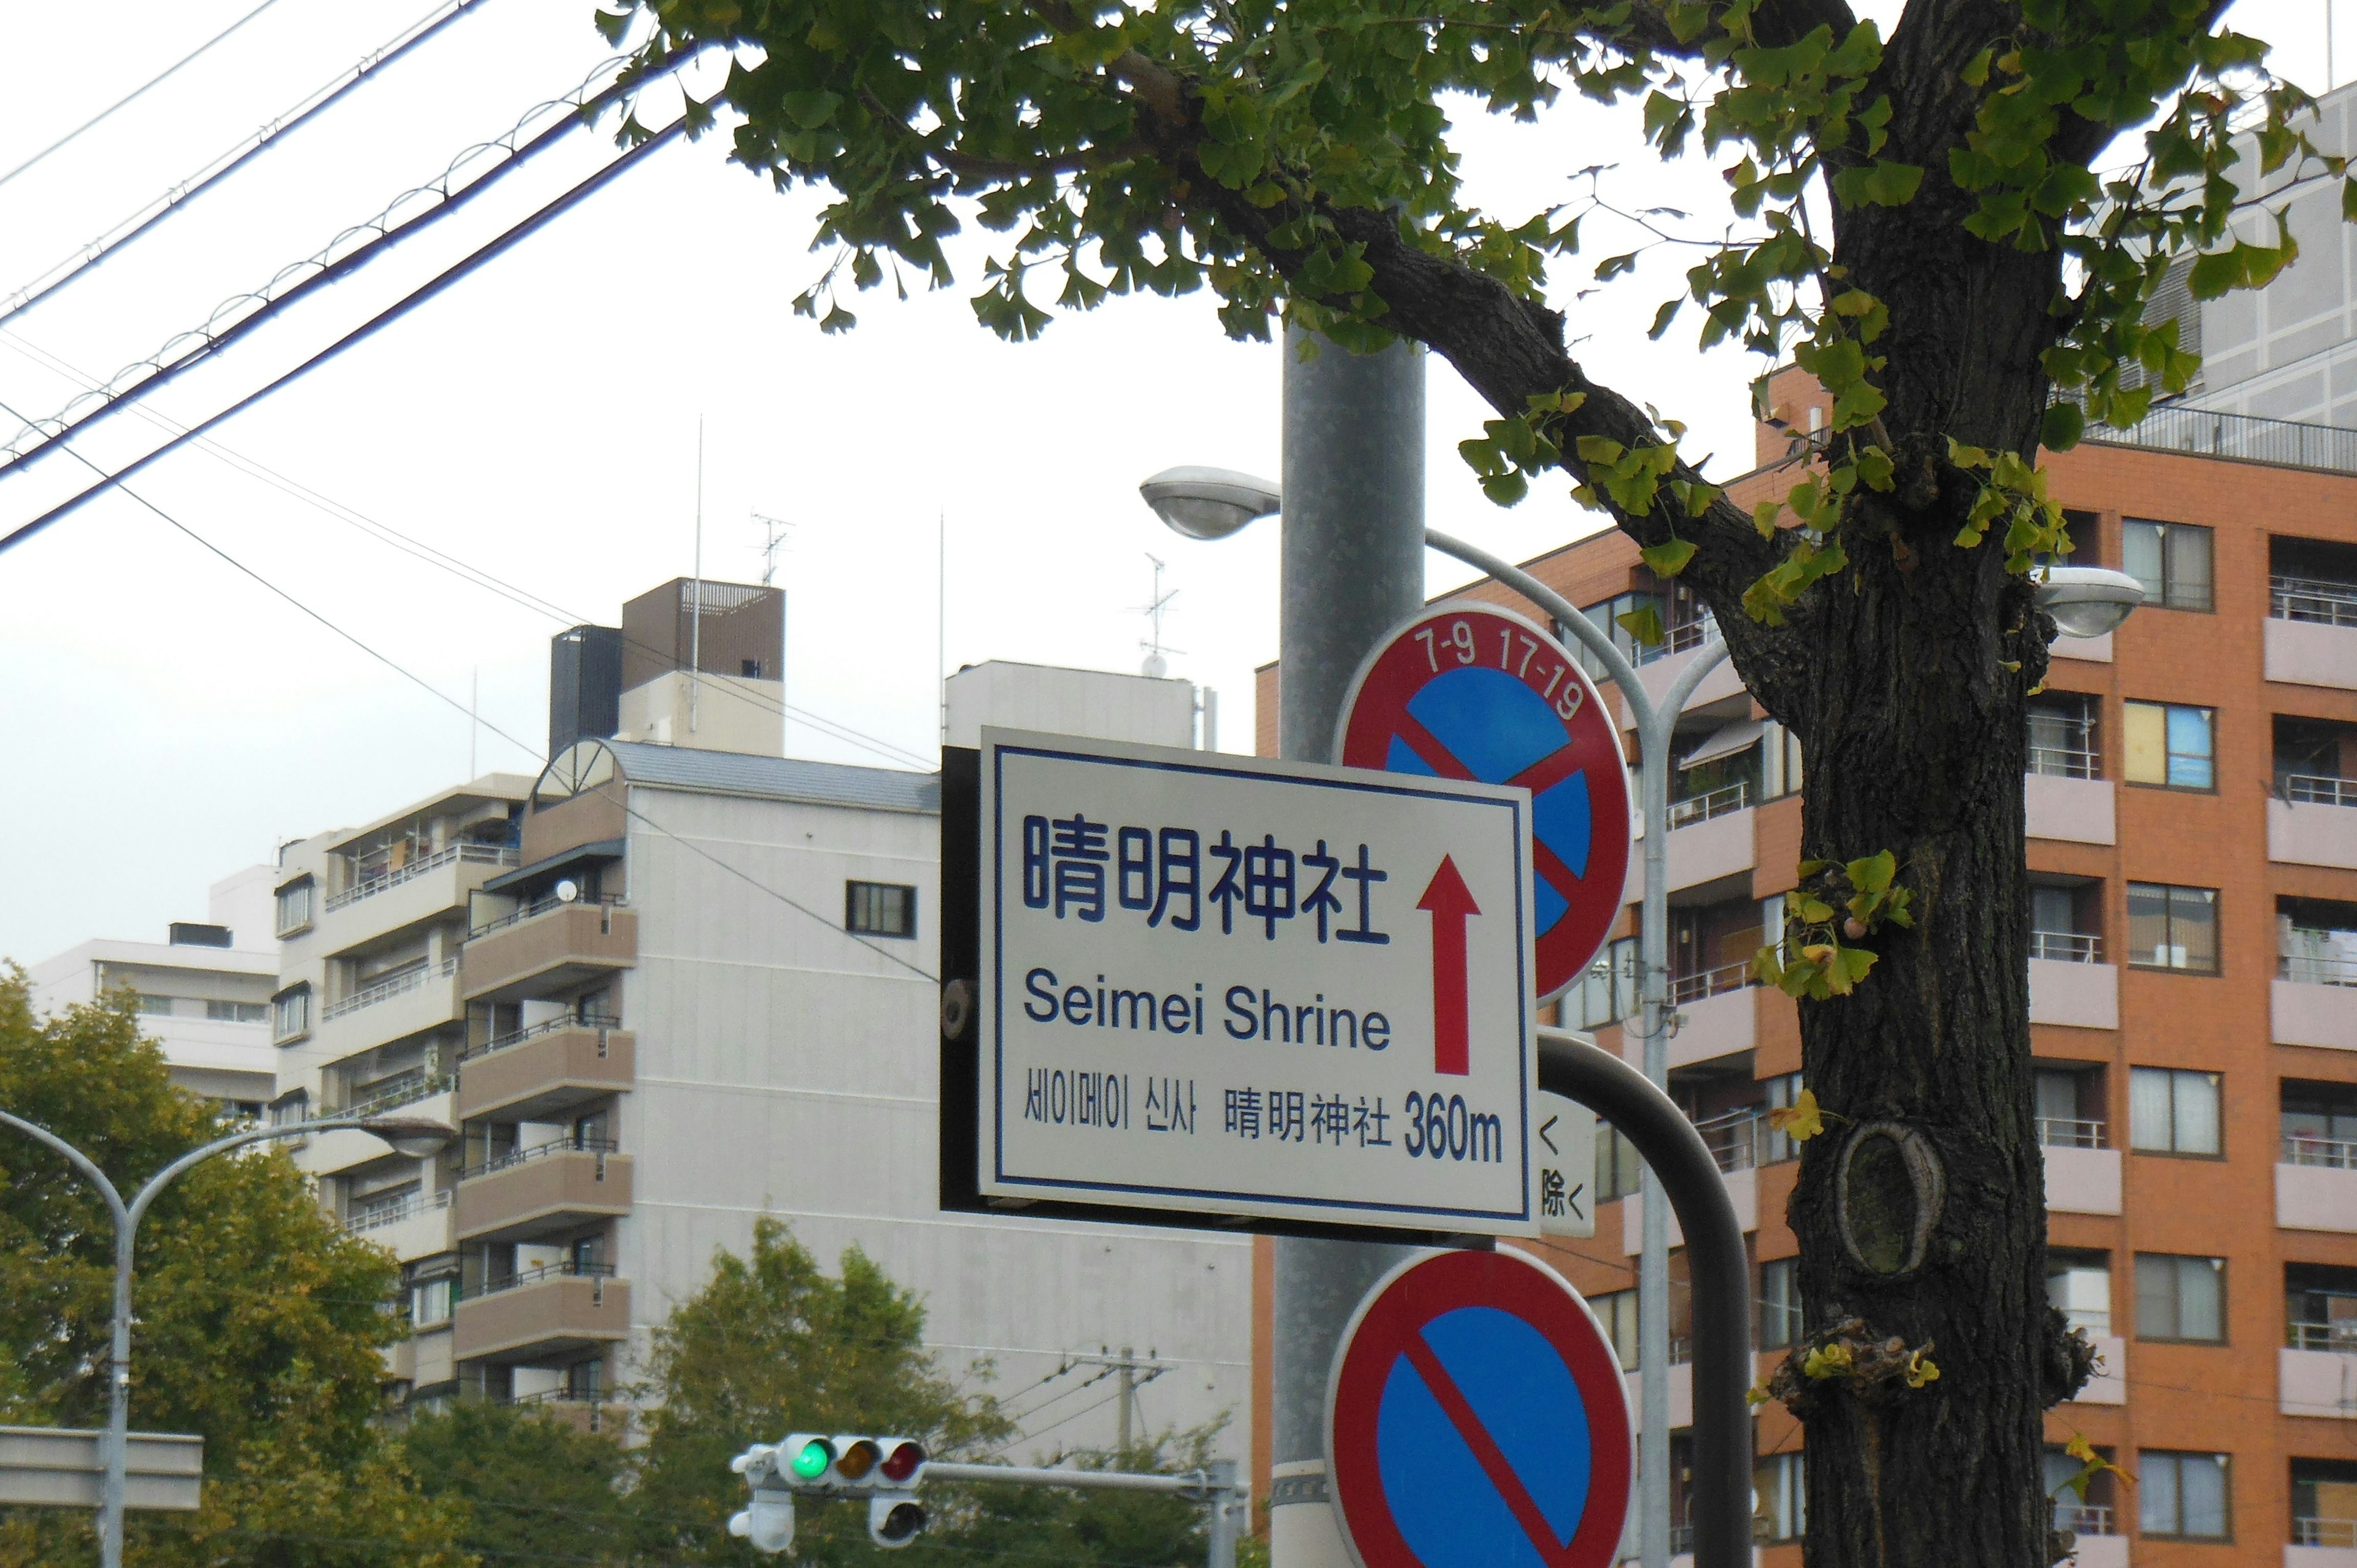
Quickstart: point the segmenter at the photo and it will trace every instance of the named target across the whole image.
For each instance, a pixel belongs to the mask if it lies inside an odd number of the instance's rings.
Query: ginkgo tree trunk
[[[2257,197],[2294,177],[2347,179],[2299,131],[2305,99],[2203,0],[1910,0],[1887,31],[1833,0],[625,0],[601,22],[652,69],[683,46],[722,45],[732,56],[719,103],[690,105],[698,126],[730,111],[732,156],[756,172],[828,191],[817,238],[832,262],[794,305],[829,331],[854,325],[847,299],[887,280],[949,283],[948,237],[979,225],[981,323],[1013,339],[1117,293],[1210,291],[1231,333],[1265,337],[1280,315],[1351,348],[1413,338],[1446,358],[1498,414],[1462,446],[1491,498],[1508,505],[1555,472],[1713,607],[1744,682],[1804,748],[1802,890],[1761,973],[1799,995],[1806,1079],[1823,1129],[1805,1141],[1793,1210],[1807,1335],[1770,1388],[1807,1426],[1807,1552],[1812,1563],[2042,1567],[2061,1552],[2043,1496],[2041,1414],[2088,1375],[2091,1349],[2047,1305],[2026,977],[2025,700],[2041,682],[2052,626],[2032,601],[2033,563],[2067,542],[2036,462],[2095,420],[2126,424],[2198,367],[2147,305],[2174,266],[2200,298],[2267,281],[2293,250]],[[1452,112],[1532,116],[1566,90],[1621,106],[1662,156],[1706,156],[1726,177],[1730,209],[1654,324],[1798,362],[1831,394],[1824,435],[1796,444],[1776,500],[1747,512],[1678,451],[1683,427],[1611,389],[1611,367],[1580,363],[1548,295],[1600,212],[1484,213],[1463,199],[1448,136]],[[1555,124],[1532,134],[1570,173],[1598,161]]]

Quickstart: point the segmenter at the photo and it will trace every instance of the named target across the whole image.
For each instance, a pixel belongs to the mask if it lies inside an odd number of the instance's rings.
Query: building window
[[[2290,1464],[2292,1510],[2292,1546],[2357,1549],[2357,1461],[2296,1458]]]
[[[274,999],[274,1038],[282,1041],[307,1033],[311,1021],[311,988],[307,983],[276,995]]]
[[[2231,1535],[2228,1505],[2229,1456],[2222,1454],[2142,1450],[2139,1455],[2137,1483],[2141,1532],[2147,1536],[2226,1541]]]
[[[1768,1455],[1755,1466],[1753,1493],[1755,1507],[1754,1540],[1760,1541],[1787,1541],[1799,1540],[1805,1531],[1805,1495],[1803,1482],[1803,1455],[1798,1452]]]
[[[1761,1133],[1760,1164],[1773,1164],[1797,1159],[1800,1153],[1798,1144],[1787,1132],[1770,1125]],[[1769,1110],[1787,1110],[1794,1104],[1803,1087],[1801,1073],[1789,1073],[1764,1080]]]
[[[312,923],[315,883],[307,876],[276,890],[275,903],[276,913],[275,929],[277,936],[285,937],[307,928]]]
[[[421,1329],[447,1323],[451,1317],[455,1280],[446,1276],[414,1284],[411,1291],[413,1327]]]
[[[1762,1350],[1788,1348],[1801,1339],[1802,1309],[1796,1274],[1797,1261],[1792,1258],[1764,1262],[1760,1269],[1759,1346]]]
[[[2092,694],[2051,691],[2029,702],[2027,772],[2036,775],[2092,779],[2102,777],[2098,736],[2101,698]]]
[[[2123,703],[2126,782],[2176,789],[2211,790],[2215,789],[2214,709],[2132,701]]]
[[[1638,974],[1639,952],[1638,939],[1631,937],[1617,940],[1593,962],[1579,983],[1562,1000],[1562,1015],[1568,1027],[1595,1030],[1637,1012],[1640,1004]]]
[[[2220,1343],[2225,1340],[2224,1316],[2225,1262],[2222,1259],[2140,1252],[2136,1259],[2137,1338]]]
[[[916,935],[917,888],[906,886],[855,881],[846,883],[845,929],[853,933],[911,939]]]
[[[174,997],[156,993],[139,993],[135,995],[135,1011],[141,1015],[170,1015],[174,1010]]]
[[[2108,1252],[2049,1249],[2045,1271],[2049,1304],[2062,1313],[2072,1329],[2084,1329],[2091,1337],[2111,1335],[2111,1301],[2110,1258]]]
[[[2134,1068],[2130,1073],[2130,1147],[2140,1152],[2211,1156],[2221,1155],[2221,1075],[2199,1070]]]
[[[1588,1296],[1587,1303],[1616,1351],[1620,1367],[1624,1371],[1636,1369],[1638,1363],[1638,1293],[1632,1289]]]
[[[2127,518],[2123,524],[2123,568],[2144,587],[2147,606],[2169,609],[2207,612],[2213,609],[2212,531],[2205,527]]]
[[[209,1000],[207,1004],[207,1017],[211,1020],[246,1023],[260,1022],[265,1019],[269,1010],[265,1004],[219,1000]]]
[[[1599,1119],[1596,1137],[1597,1164],[1595,1190],[1598,1203],[1623,1197],[1638,1191],[1641,1163],[1631,1142],[1617,1129]]]
[[[2173,970],[2205,974],[2218,974],[2216,889],[2130,882],[2127,886],[2129,965],[2136,968]]]

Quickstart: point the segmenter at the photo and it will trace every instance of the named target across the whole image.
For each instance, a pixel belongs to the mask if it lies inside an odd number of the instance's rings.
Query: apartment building
[[[2139,1479],[2056,1504],[2087,1568],[2154,1561],[2357,1568],[2357,446],[2335,465],[2311,435],[2302,464],[2197,455],[2140,444],[2162,427],[2147,424],[2050,457],[2051,489],[2072,511],[2072,561],[2127,570],[2145,584],[2147,601],[2111,637],[2061,639],[2030,725],[2026,795],[2036,930],[2028,963],[2048,1188],[2051,1300],[2103,1348],[2103,1374],[2048,1420],[2056,1480],[2077,1471],[2059,1450],[2077,1432]],[[1796,1004],[1747,971],[1795,880],[1804,766],[1799,748],[1723,663],[1692,695],[1667,757],[1645,757],[1624,734],[1634,766],[1673,768],[1668,852],[1673,987],[1682,1022],[1670,1045],[1671,1090],[1717,1153],[1754,1249],[1757,1346],[1764,1373],[1800,1331],[1786,1213],[1798,1151],[1765,1122],[1802,1084]],[[1655,697],[1716,634],[1709,613],[1675,583],[1653,580],[1625,537],[1604,532],[1526,564],[1622,641]],[[1625,1143],[1599,1139],[1595,1241],[1542,1249],[1613,1326],[1634,1386],[1638,1165]],[[1803,1434],[1779,1405],[1757,1418],[1759,1532],[1766,1568],[1798,1568]],[[1620,1021],[1636,1010],[1636,868],[1607,952],[1562,1004],[1563,1020],[1637,1060]],[[1757,475],[1731,490],[1748,503],[1792,432],[1821,426],[1823,395],[1790,371],[1771,379]],[[1673,1252],[1673,1463],[1690,1419],[1683,1253]],[[1660,610],[1668,641],[1633,649],[1613,618],[1645,604]],[[2238,415],[2257,448],[2299,451],[2299,435]],[[1261,746],[1274,750],[1274,668],[1260,684]],[[1469,596],[1520,605],[1518,596],[1483,583]]]
[[[640,1374],[654,1326],[708,1280],[716,1249],[744,1252],[758,1218],[777,1217],[827,1265],[856,1245],[927,1300],[929,1345],[952,1370],[987,1359],[1025,1434],[1018,1454],[1110,1444],[1122,1425],[1121,1385],[1137,1390],[1127,1413],[1143,1431],[1234,1418],[1240,1456],[1249,1402],[1249,1242],[1236,1239],[940,1213],[936,1189],[938,776],[775,756],[780,714],[749,671],[690,694],[683,672],[658,660],[640,686],[615,694],[595,678],[649,644],[626,616],[619,660],[607,628],[579,628],[554,639],[554,760],[538,778],[482,779],[360,831],[325,834],[290,850],[279,892],[297,914],[308,877],[317,924],[288,930],[281,1003],[282,1108],[393,1107],[443,1120],[455,1138],[438,1159],[410,1162],[361,1133],[329,1134],[306,1154],[345,1223],[390,1245],[404,1262],[413,1329],[390,1374],[411,1401],[476,1397],[541,1404],[595,1427],[626,1416],[616,1390]],[[1195,694],[1188,682],[996,664],[964,671],[948,683],[952,738],[991,722],[1189,745]],[[402,829],[445,854],[431,888],[342,902],[355,861]],[[703,584],[702,602],[742,613],[741,585]],[[597,736],[601,713],[626,736],[666,725],[673,744]],[[390,897],[415,906],[402,918],[352,913]],[[387,982],[407,989],[350,1006]]]
[[[258,865],[211,885],[205,921],[171,921],[164,943],[97,939],[31,965],[27,972],[32,1005],[38,1013],[54,1015],[73,1004],[93,1003],[112,990],[134,992],[142,1031],[157,1041],[176,1087],[217,1102],[231,1114],[258,1116],[273,1094],[274,1063],[266,1020],[278,964],[269,916],[274,868]]]

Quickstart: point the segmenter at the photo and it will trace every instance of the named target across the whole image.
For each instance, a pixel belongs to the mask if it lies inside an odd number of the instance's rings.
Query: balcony
[[[2268,681],[2357,691],[2357,584],[2276,575],[2270,579],[2270,608],[2264,633],[2264,673]]]
[[[1669,1066],[1674,1069],[1754,1048],[1757,1033],[1758,988],[1750,981],[1749,961],[1727,965],[1673,981],[1673,996],[1680,1021],[1668,1041]]]
[[[457,1101],[458,1117],[470,1121],[496,1114],[501,1121],[549,1121],[576,1106],[630,1089],[635,1072],[635,1036],[611,1017],[593,1016],[555,1018],[471,1048],[463,1056]]]
[[[2024,776],[2027,834],[2033,838],[2109,845],[2116,842],[2114,785],[2108,780],[2090,776],[2070,776],[2033,770]]]
[[[2292,1522],[2292,1538],[2284,1553],[2285,1568],[2357,1568],[2357,1520],[2296,1516]]]
[[[1668,1401],[1668,1429],[1674,1432],[1691,1426],[1693,1422],[1693,1370],[1690,1356],[1681,1359],[1679,1347],[1674,1343],[1671,1362],[1667,1368]],[[1633,1424],[1641,1430],[1643,1415],[1641,1374],[1635,1371],[1626,1371],[1624,1378],[1627,1402]],[[1633,1522],[1635,1516],[1632,1509],[1631,1518]]]
[[[1720,1155],[1728,1194],[1742,1230],[1749,1235],[1759,1229],[1758,1176],[1756,1166],[1750,1164],[1731,1167],[1726,1163],[1727,1155]],[[1624,1255],[1634,1256],[1642,1251],[1643,1197],[1633,1193],[1621,1200]],[[1668,1216],[1668,1245],[1674,1248],[1683,1245],[1683,1233],[1674,1208]]]
[[[324,1005],[313,1037],[320,1058],[336,1061],[376,1046],[408,1037],[464,1016],[457,993],[458,966],[455,958],[425,962],[403,972],[369,984]]]
[[[2085,1404],[2123,1405],[2126,1400],[2126,1350],[2124,1338],[2105,1333],[2095,1332],[2091,1326],[2089,1337],[2096,1350],[2097,1369],[2071,1402]]]
[[[462,1241],[517,1241],[562,1232],[592,1221],[628,1214],[632,1202],[632,1160],[617,1154],[611,1140],[572,1137],[517,1150],[461,1172],[456,1204],[455,1235]]]
[[[2278,795],[2267,801],[2268,859],[2272,862],[2357,870],[2357,780],[2324,776],[2287,774],[2278,779]]]
[[[585,1434],[621,1433],[630,1407],[610,1400],[560,1388],[516,1397],[509,1403],[565,1423]]]
[[[2054,1528],[2073,1533],[2074,1548],[2071,1560],[2076,1568],[2128,1568],[2130,1541],[2122,1531],[2124,1523],[2110,1506],[2074,1502],[2067,1498],[2056,1505]]]
[[[455,1089],[457,1080],[456,1072],[431,1071],[420,1066],[397,1074],[389,1079],[366,1086],[369,1091],[341,1107],[325,1112],[329,1115],[357,1117],[386,1114],[397,1109],[413,1106]]]
[[[2279,1228],[2357,1234],[2357,1144],[2290,1135],[2282,1138],[2280,1161],[2276,1167],[2276,1222]]]
[[[2279,1352],[2279,1407],[2283,1414],[2316,1418],[2357,1421],[2357,1322],[2346,1320],[2337,1324],[2292,1321],[2287,1326],[2287,1342]]]
[[[320,927],[320,950],[331,951],[466,908],[469,894],[500,871],[519,865],[519,852],[512,848],[470,843],[455,844],[413,861],[397,870],[367,878],[324,899]]]
[[[1639,678],[1650,700],[1658,704],[1666,697],[1670,687],[1693,661],[1703,646],[1717,644],[1716,623],[1707,618],[1669,628],[1670,642],[1656,648],[1638,649]],[[1730,660],[1723,659],[1702,680],[1686,703],[1688,708],[1699,707],[1741,693],[1745,689]],[[1622,727],[1634,727],[1625,703],[1621,705]]]
[[[449,1219],[452,1193],[447,1188],[429,1193],[414,1191],[395,1202],[357,1207],[342,1222],[343,1230],[379,1246],[403,1260],[414,1260],[452,1250]]]
[[[1670,803],[1667,845],[1667,887],[1673,892],[1750,870],[1756,860],[1752,788],[1740,780],[1721,789]]]
[[[2107,1127],[2100,1121],[2039,1117],[2037,1133],[2043,1148],[2045,1203],[2049,1210],[2113,1216],[2122,1213],[2122,1157],[2116,1149],[2105,1148]]]
[[[2115,966],[2100,961],[2101,938],[2088,933],[2033,930],[2028,963],[2031,1022],[2106,1030],[2118,1028],[2118,972]]]
[[[468,1002],[506,1002],[572,989],[634,965],[637,954],[637,912],[612,901],[549,902],[533,905],[468,933],[461,980],[463,994]]]
[[[2271,1037],[2275,1043],[2357,1050],[2357,961],[2322,954],[2301,953],[2282,955],[2271,994]]]
[[[527,1271],[490,1283],[480,1293],[459,1301],[454,1308],[452,1347],[456,1359],[528,1364],[567,1359],[627,1337],[630,1317],[630,1284],[614,1277],[611,1264],[565,1262]]]

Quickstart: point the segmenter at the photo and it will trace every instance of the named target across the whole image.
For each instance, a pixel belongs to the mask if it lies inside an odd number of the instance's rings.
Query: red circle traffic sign
[[[1335,1359],[1327,1402],[1329,1491],[1357,1568],[1610,1568],[1629,1507],[1634,1439],[1618,1355],[1584,1302],[1563,1278],[1523,1252],[1502,1249],[1431,1253],[1395,1268],[1361,1304]]]
[[[1631,842],[1629,786],[1616,719],[1573,655],[1550,633],[1508,609],[1460,601],[1432,607],[1404,623],[1382,641],[1355,676],[1337,732],[1334,759],[1346,766],[1525,786],[1532,793],[1534,980],[1538,1000],[1550,1000],[1581,978],[1600,948],[1622,905]]]

